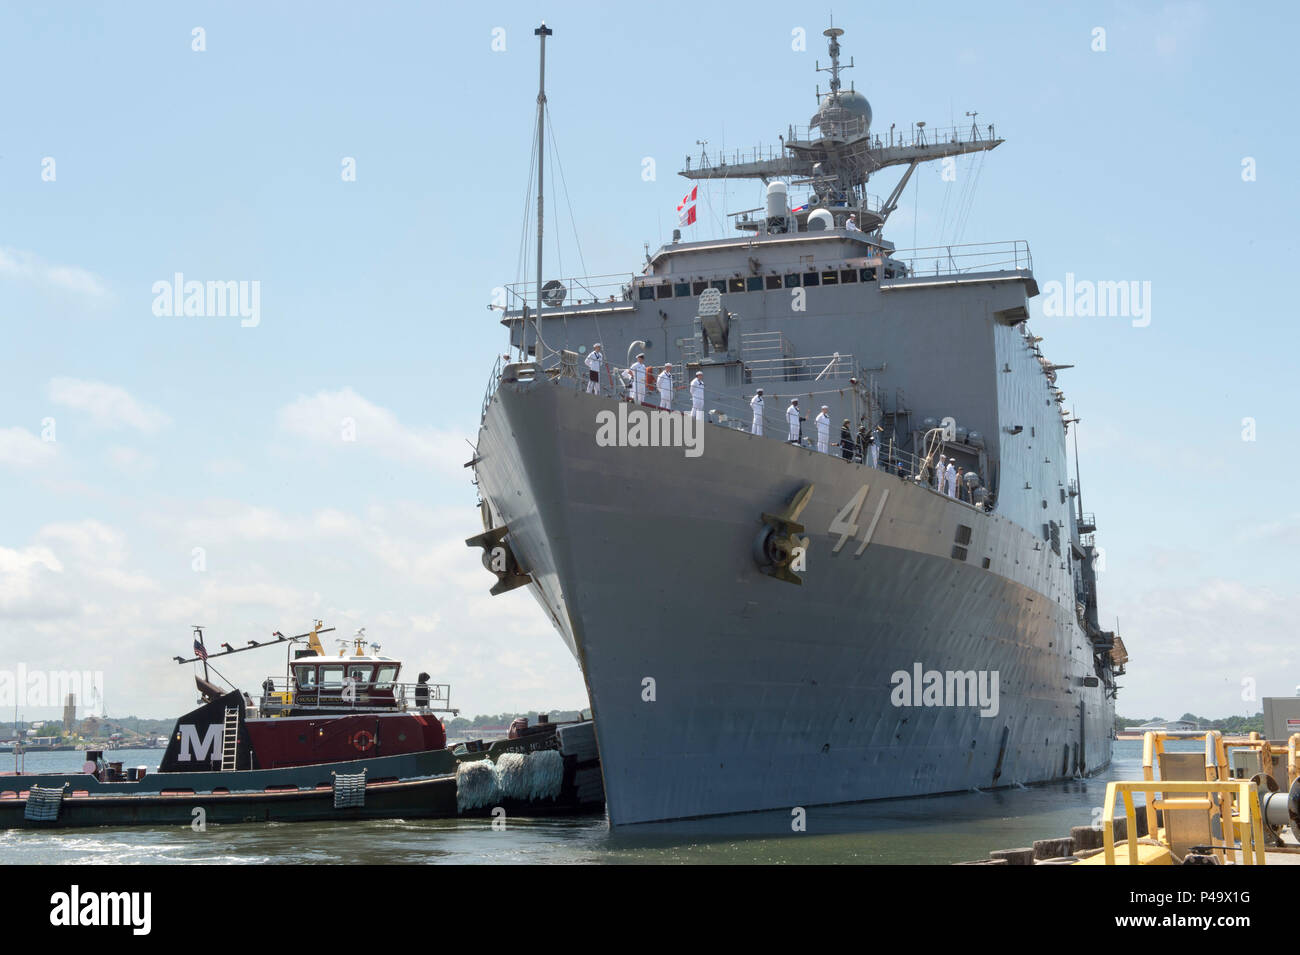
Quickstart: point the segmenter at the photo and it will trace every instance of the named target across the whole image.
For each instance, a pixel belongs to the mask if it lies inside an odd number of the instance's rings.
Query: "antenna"
[[[545,91],[545,46],[546,38],[554,33],[543,23],[534,32],[540,39],[539,87],[537,100],[538,158],[537,229],[536,313],[533,318],[535,327],[540,315],[543,299],[543,280],[542,276],[543,264],[544,153],[544,140],[546,96]],[[523,332],[524,359],[527,360],[526,322],[521,328]]]
[[[829,96],[832,102],[837,102],[841,83],[839,76],[841,70],[854,67],[853,58],[847,66],[841,66],[839,62],[840,46],[837,39],[845,33],[844,29],[833,27],[833,16],[830,27],[822,33],[829,39],[829,50],[831,57],[831,66],[827,68],[822,68],[815,62],[815,69],[819,72],[827,72],[831,74],[830,89]]]
[[[1075,427],[1073,436],[1075,456],[1077,497],[1078,522],[1082,523],[1083,514],[1082,499],[1081,478],[1079,468],[1078,437],[1078,426],[1080,421],[1072,410]]]

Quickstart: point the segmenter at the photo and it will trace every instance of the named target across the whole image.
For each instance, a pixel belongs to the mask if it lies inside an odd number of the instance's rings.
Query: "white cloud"
[[[44,463],[52,459],[56,453],[54,443],[43,441],[36,435],[20,427],[0,428],[0,465],[7,465],[19,467],[27,467]]]
[[[108,450],[108,458],[111,465],[119,471],[132,476],[141,476],[149,474],[156,470],[157,464],[156,459],[133,448],[121,446],[114,446]]]
[[[1187,711],[1212,718],[1260,711],[1259,696],[1290,695],[1295,680],[1291,675],[1300,659],[1293,636],[1294,623],[1300,613],[1300,594],[1223,578],[1207,578],[1187,586],[1153,589],[1140,593],[1121,611],[1123,634],[1131,660],[1117,709],[1123,715],[1164,713],[1173,718]],[[1242,680],[1254,680],[1257,699],[1243,699]]]
[[[102,301],[110,298],[110,292],[105,282],[94,273],[79,267],[47,263],[32,253],[10,247],[0,247],[0,277],[29,282],[38,286],[71,292],[90,299]]]
[[[156,432],[170,423],[170,418],[159,410],[139,402],[121,387],[100,382],[61,377],[52,378],[48,387],[50,398],[57,404],[87,413],[100,426],[113,429],[128,427],[147,433]]]
[[[440,471],[449,476],[463,474],[462,465],[470,453],[462,435],[428,428],[415,428],[403,425],[392,411],[371,402],[348,386],[338,391],[322,391],[311,397],[303,396],[281,409],[278,415],[279,423],[284,430],[315,442],[345,450],[354,447],[366,448],[391,459],[419,465]]]
[[[49,547],[34,546],[19,550],[0,547],[0,619],[13,619],[59,616],[68,613],[72,603],[66,599],[57,599],[59,587],[57,578],[65,572],[63,564]]]

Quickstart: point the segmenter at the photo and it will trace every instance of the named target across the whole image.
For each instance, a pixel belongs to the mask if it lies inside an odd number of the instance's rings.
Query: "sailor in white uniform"
[[[646,379],[647,369],[644,363],[645,354],[638,354],[636,361],[629,370],[632,376],[632,398],[637,405],[644,404],[646,393]]]
[[[788,426],[788,442],[794,444],[800,444],[800,423],[801,421],[797,399],[791,399],[791,402],[787,409],[786,415]]]
[[[600,394],[600,372],[603,361],[603,356],[601,343],[597,342],[592,347],[585,359],[586,366],[589,370],[589,378],[586,389],[588,394]]]
[[[817,437],[817,449],[819,453],[829,453],[829,444],[830,422],[828,413],[829,409],[827,405],[822,405],[820,414],[815,418],[815,422]]]
[[[954,463],[950,460],[945,471],[946,489],[947,496],[956,497],[956,484],[957,478]]]
[[[764,407],[763,390],[758,388],[750,403],[753,414],[751,430],[752,435],[763,435],[763,411]]]
[[[855,215],[851,214],[848,218],[845,224],[846,231],[860,231],[856,221]]]
[[[661,373],[656,380],[656,384],[659,394],[659,405],[661,409],[671,410],[672,402],[674,395],[674,385],[671,363],[666,363]]]
[[[690,385],[690,390],[692,405],[692,414],[701,425],[704,419],[704,389],[703,372],[698,371]]]
[[[947,459],[945,455],[941,453],[937,467],[935,468],[933,485],[934,489],[943,492],[945,484],[945,470]]]

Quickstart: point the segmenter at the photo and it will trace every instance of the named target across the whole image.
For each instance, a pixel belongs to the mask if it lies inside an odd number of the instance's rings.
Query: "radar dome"
[[[810,121],[810,125],[821,127],[823,134],[837,133],[850,136],[863,135],[869,130],[872,119],[872,111],[868,100],[864,95],[854,90],[839,91],[837,96],[829,93],[824,96],[816,113]]]

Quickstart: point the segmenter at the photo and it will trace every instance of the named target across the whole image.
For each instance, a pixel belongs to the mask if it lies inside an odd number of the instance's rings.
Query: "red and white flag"
[[[684,197],[677,207],[679,226],[687,226],[695,223],[696,219],[696,209],[695,204],[697,199],[698,189],[697,185]]]

